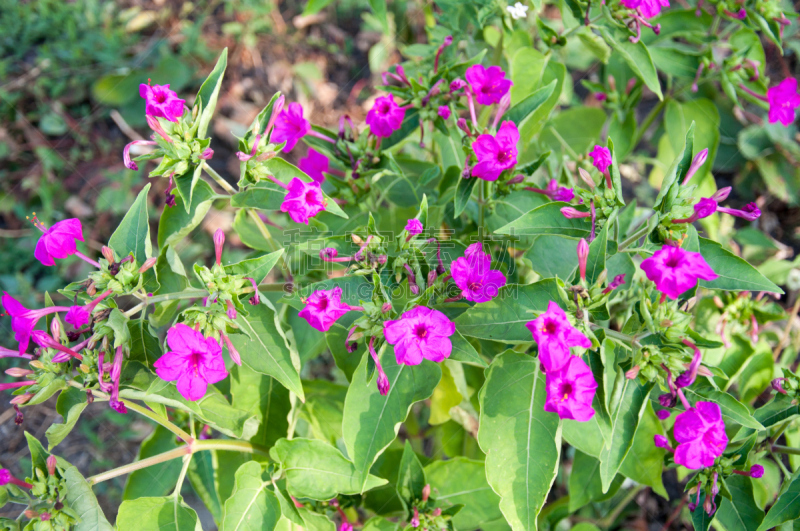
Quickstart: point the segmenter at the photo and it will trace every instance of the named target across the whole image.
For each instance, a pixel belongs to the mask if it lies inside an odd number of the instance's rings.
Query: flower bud
[[[55,473],[57,464],[57,460],[56,456],[52,455],[51,455],[46,459],[46,464],[49,475],[53,476]]]
[[[625,373],[626,378],[631,380],[637,378],[638,375],[640,370],[640,366],[636,365],[629,370]]]
[[[586,218],[591,216],[591,213],[587,212],[582,212],[572,207],[564,207],[560,209],[562,214],[569,219],[573,219]]]
[[[34,373],[34,371],[26,369],[19,367],[15,367],[8,369],[4,372],[8,375],[17,378],[29,375]]]
[[[206,148],[198,157],[199,159],[204,160],[209,160],[213,157],[214,153],[214,150],[210,148]]]
[[[222,252],[225,239],[225,232],[220,228],[215,231],[213,236],[213,240],[215,248],[216,264],[221,265]]]
[[[26,393],[21,395],[16,396],[9,401],[13,405],[21,405],[27,403],[34,395],[30,393]]]
[[[382,306],[381,311],[383,312],[381,313],[386,313],[392,310],[392,306],[391,302],[385,302]]]
[[[95,296],[97,291],[94,282],[92,282],[87,286],[86,291],[87,295],[91,296],[89,297],[93,297]]]
[[[776,391],[782,394],[788,394],[784,387],[783,387],[781,383],[786,378],[776,378],[771,381],[771,387]]]
[[[578,168],[579,175],[582,180],[590,189],[594,189],[596,185],[595,184],[591,176],[587,171],[582,168]]]
[[[157,261],[157,257],[152,257],[148,259],[147,259],[139,269],[139,274],[144,273],[155,265]]]
[[[115,256],[114,252],[111,248],[107,246],[103,246],[101,250],[101,253],[106,260],[111,264],[115,262]]]
[[[327,247],[322,249],[321,248],[319,255],[322,260],[326,260],[333,259],[338,257],[338,252],[335,248]]]
[[[431,489],[431,488],[430,484],[426,484],[422,491],[422,501],[426,503],[430,495]]]
[[[657,416],[662,421],[667,419],[671,416],[671,412],[667,409],[662,409],[656,412]]]
[[[589,253],[589,246],[586,240],[582,238],[579,242],[577,249],[578,260],[579,264],[580,277],[582,281],[586,282],[586,275],[587,261]]]

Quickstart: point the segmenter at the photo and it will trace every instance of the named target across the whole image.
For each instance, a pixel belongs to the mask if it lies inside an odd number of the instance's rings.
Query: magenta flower
[[[742,218],[748,221],[753,221],[759,218],[761,214],[760,210],[754,202],[751,202],[744,206],[741,210],[724,207],[718,207],[717,211]]]
[[[8,484],[12,484],[22,488],[28,489],[32,488],[32,485],[17,478],[12,475],[8,469],[2,468],[4,469],[0,469],[0,486],[4,486]]]
[[[457,259],[451,264],[451,272],[453,280],[462,292],[462,296],[467,300],[479,303],[486,302],[497,296],[500,288],[506,284],[506,278],[502,272],[491,269],[491,257],[482,251],[482,243],[478,242],[468,247],[464,256]]]
[[[298,103],[294,102],[289,104],[286,108],[281,111],[276,120],[270,141],[277,144],[287,142],[281,151],[287,152],[291,151],[300,139],[311,131],[311,126],[308,120],[303,117],[303,107]]]
[[[800,95],[797,94],[797,80],[794,78],[786,78],[779,84],[767,90],[767,100],[769,104],[769,108],[768,117],[769,123],[774,123],[779,122],[787,128],[795,121],[795,110],[800,104]]]
[[[102,300],[112,293],[111,288],[90,302],[83,306],[74,306],[70,307],[65,316],[64,320],[68,323],[72,324],[75,329],[80,329],[85,326],[88,325],[91,320],[91,316],[94,309]]]
[[[371,133],[377,137],[386,138],[401,127],[405,115],[406,107],[398,106],[395,102],[392,94],[376,98],[373,106],[367,114],[366,118],[366,122],[370,127]]]
[[[83,242],[82,228],[80,220],[76,218],[68,219],[58,222],[48,229],[34,217],[34,225],[43,233],[38,241],[33,255],[45,266],[51,266],[55,265],[54,259],[63,259],[77,253],[76,240]]]
[[[472,147],[478,162],[472,169],[471,175],[487,181],[496,181],[503,171],[513,168],[517,162],[517,144],[520,137],[516,125],[510,121],[504,121],[494,137],[488,134],[482,134],[473,142]]]
[[[546,190],[533,187],[525,187],[526,190],[545,195],[552,201],[570,202],[575,196],[573,188],[568,188],[558,185],[557,179],[551,179],[548,183]]]
[[[444,120],[448,120],[449,119],[451,115],[451,111],[449,107],[445,105],[443,105],[438,107],[437,112],[438,116],[444,119]]]
[[[384,332],[387,342],[394,345],[397,364],[416,365],[421,363],[423,359],[439,362],[449,357],[452,350],[452,344],[450,338],[455,332],[455,325],[446,315],[439,311],[422,306],[418,306],[406,312],[397,320],[389,320],[384,322]]]
[[[325,209],[326,207],[326,201],[323,195],[319,184],[315,182],[308,183],[296,177],[295,176],[286,187],[288,192],[280,208],[282,212],[287,212],[295,223],[299,223],[308,224],[309,219]]]
[[[158,118],[163,118],[172,122],[176,122],[183,114],[184,110],[185,100],[179,99],[176,93],[169,89],[169,85],[154,85],[140,84],[140,96],[146,100],[146,115]]]
[[[589,421],[596,413],[592,407],[592,402],[596,392],[597,384],[590,368],[579,356],[572,356],[560,370],[546,372],[546,385],[547,397],[544,407],[545,411],[557,413],[561,419],[571,419],[581,422]]]
[[[352,309],[348,304],[341,302],[342,288],[337,286],[330,290],[318,290],[312,293],[307,299],[305,308],[300,311],[298,315],[303,318],[315,329],[324,332],[328,331],[335,321]]]
[[[692,223],[697,220],[706,218],[716,212],[724,213],[745,219],[748,221],[753,221],[759,218],[762,213],[755,203],[748,203],[742,210],[725,207],[720,207],[719,202],[724,200],[729,195],[731,188],[727,187],[721,189],[709,198],[703,198],[694,205],[694,212],[692,216],[688,218],[678,219],[673,220],[673,223]]]
[[[640,11],[641,15],[645,18],[652,18],[658,16],[660,13],[662,8],[666,7],[670,7],[669,0],[641,0]]]
[[[324,173],[329,172],[330,167],[329,158],[323,154],[318,152],[312,148],[309,148],[306,157],[299,159],[298,164],[299,169],[306,173],[308,175],[317,183],[321,184],[325,179]]]
[[[690,469],[699,469],[712,466],[716,458],[722,454],[727,446],[728,438],[725,432],[725,426],[721,416],[721,409],[716,403],[699,401],[691,408],[675,417],[674,437],[678,445],[675,452],[675,462]]]
[[[69,310],[68,307],[55,306],[34,310],[27,309],[18,301],[12,297],[7,292],[3,292],[2,303],[5,313],[11,316],[11,324],[15,339],[19,342],[19,353],[22,354],[26,351],[30,341],[31,335],[37,323],[40,318],[50,314]]]
[[[228,376],[221,353],[221,348],[218,342],[212,337],[205,338],[201,333],[182,323],[178,323],[168,330],[167,337],[167,343],[170,350],[160,357],[154,364],[158,376],[165,381],[177,381],[177,388],[179,392],[186,400],[197,401],[205,395],[208,385],[221,381]]]
[[[413,218],[408,220],[405,229],[411,236],[415,236],[423,232],[423,226],[420,220],[415,218]]]
[[[612,160],[610,150],[607,148],[596,144],[594,148],[589,154],[593,161],[594,166],[600,173],[607,173],[608,167],[612,165]]]
[[[554,301],[550,301],[547,310],[534,320],[526,324],[538,346],[540,359],[545,372],[555,371],[559,370],[566,365],[570,358],[570,347],[591,348],[591,341],[570,323],[565,312]]]
[[[651,257],[644,260],[641,265],[641,269],[645,272],[647,278],[655,283],[658,290],[673,300],[678,298],[681,294],[697,285],[698,279],[709,281],[715,280],[718,276],[710,267],[699,252],[686,251],[679,247],[665,245]]]
[[[465,76],[468,82],[477,102],[483,105],[490,105],[494,103],[499,103],[502,98],[509,90],[513,83],[505,77],[505,73],[499,66],[492,66],[487,69],[480,64],[469,67],[466,71]]]

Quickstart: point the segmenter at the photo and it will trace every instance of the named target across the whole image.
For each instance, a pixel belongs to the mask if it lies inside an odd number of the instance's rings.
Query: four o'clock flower
[[[675,451],[675,462],[690,469],[699,469],[712,466],[717,458],[722,454],[727,446],[728,440],[719,405],[711,402],[700,401],[686,411],[678,415],[675,420],[674,431],[674,437],[678,445]]]
[[[671,299],[677,299],[681,294],[697,285],[699,278],[710,282],[719,276],[713,271],[699,252],[686,251],[679,247],[665,245],[651,257],[644,260],[641,265],[641,269],[645,272],[647,278],[655,283],[658,290]]]
[[[779,84],[767,90],[767,100],[769,104],[768,118],[770,123],[775,123],[779,122],[787,128],[795,121],[795,110],[800,104],[800,96],[797,92],[797,80],[794,78],[786,78]]]
[[[352,307],[341,301],[342,291],[341,287],[337,286],[330,290],[318,290],[312,293],[306,301],[306,306],[300,311],[298,315],[309,323],[310,326],[322,332],[328,331],[335,321],[352,309],[360,309],[360,307]]]
[[[317,183],[321,184],[325,179],[324,173],[330,173],[330,162],[328,157],[312,148],[309,148],[306,156],[298,160],[298,168],[308,175]]]
[[[472,169],[471,175],[487,181],[496,181],[503,171],[513,168],[517,162],[517,144],[519,140],[519,132],[515,124],[511,121],[504,121],[496,135],[482,134],[473,142],[472,147],[478,162]]]
[[[177,389],[184,398],[190,401],[197,401],[205,395],[208,385],[223,380],[228,374],[224,364],[219,343],[212,337],[205,338],[201,333],[182,323],[177,323],[167,332],[167,343],[170,350],[160,357],[154,364],[158,376],[165,381],[177,381]]]
[[[283,151],[286,152],[291,151],[300,139],[311,131],[311,126],[308,120],[303,117],[303,108],[299,103],[293,102],[280,112],[275,122],[274,129],[271,136],[270,141],[277,144],[286,142]]]
[[[506,284],[506,277],[498,270],[491,269],[491,257],[482,251],[482,243],[478,242],[468,246],[464,256],[457,259],[451,264],[451,274],[454,281],[462,292],[462,296],[467,300],[479,303],[486,302],[497,296],[500,288]]]
[[[609,149],[599,145],[595,145],[594,149],[588,154],[592,159],[594,167],[601,173],[605,174],[612,163],[612,157]]]
[[[595,414],[592,403],[596,391],[597,385],[591,370],[587,364],[577,355],[569,358],[566,364],[559,370],[546,372],[546,385],[547,397],[543,410],[557,413],[561,419],[571,419],[581,422],[589,421]]]
[[[119,400],[119,387],[123,357],[122,346],[118,346],[116,350],[114,359],[110,373],[111,385],[111,389],[109,403],[110,407],[119,413],[125,414],[127,413],[127,409],[124,403]]]
[[[424,229],[423,225],[420,220],[415,218],[412,218],[407,221],[405,228],[409,235],[407,241],[412,237],[422,233]]]
[[[378,372],[377,385],[380,394],[383,396],[387,395],[390,389],[390,383],[387,376],[384,371],[380,362],[378,355],[375,350],[374,345],[375,337],[371,337],[368,346],[370,354],[376,366],[376,371]]]
[[[50,314],[69,310],[68,307],[55,306],[34,310],[27,309],[18,301],[12,297],[5,291],[2,298],[2,304],[5,312],[11,316],[12,329],[15,338],[19,343],[19,353],[22,354],[26,351],[30,341],[31,335],[37,323],[40,318]]]
[[[438,107],[437,111],[437,115],[445,120],[449,119],[451,115],[451,111],[449,107],[445,105],[442,105]]]
[[[169,89],[169,84],[165,85],[156,85],[140,84],[140,96],[146,100],[146,115],[158,118],[162,118],[175,123],[183,114],[184,110],[185,100],[179,98],[175,92]]]
[[[292,179],[288,185],[271,176],[271,180],[280,186],[288,190],[288,192],[280,207],[282,212],[289,213],[290,217],[294,222],[299,223],[308,224],[309,219],[325,209],[327,202],[322,193],[319,183],[314,182],[308,183],[296,177]]]
[[[440,362],[450,356],[452,349],[452,344],[450,338],[455,332],[455,325],[443,312],[422,306],[418,306],[402,314],[401,318],[397,320],[389,320],[384,322],[384,334],[388,343],[394,345],[397,364],[418,365],[425,359],[436,362]]]
[[[51,266],[55,265],[54,259],[63,259],[75,255],[94,266],[99,268],[100,264],[77,251],[76,241],[84,241],[81,222],[76,218],[67,219],[56,223],[48,229],[34,214],[31,222],[42,232],[33,254],[44,266]]]
[[[559,185],[556,179],[551,179],[548,183],[547,188],[543,189],[532,187],[525,187],[526,190],[545,195],[552,201],[570,202],[575,196],[573,188],[567,188]]]
[[[4,485],[12,484],[22,488],[28,489],[32,488],[32,485],[28,483],[18,479],[12,475],[8,469],[0,469],[0,486],[6,486]]]
[[[477,102],[483,105],[490,105],[494,103],[498,103],[509,90],[513,83],[505,77],[505,72],[498,66],[490,66],[488,69],[479,64],[468,67],[466,71],[465,76],[470,85],[470,88]]]
[[[94,309],[100,302],[111,294],[114,291],[110,289],[104,292],[99,296],[90,302],[83,306],[74,306],[70,307],[64,319],[68,323],[72,324],[75,329],[79,329],[87,325],[91,320],[91,316]]]
[[[570,347],[591,348],[591,341],[570,323],[565,312],[554,301],[550,301],[547,310],[534,320],[526,324],[538,346],[539,354],[543,369],[546,373],[559,370],[566,365],[570,358]]]
[[[388,95],[379,97],[374,102],[373,106],[367,114],[365,122],[369,125],[371,134],[381,138],[386,138],[401,127],[407,107],[403,107],[399,106],[395,103],[393,95],[389,94]]]

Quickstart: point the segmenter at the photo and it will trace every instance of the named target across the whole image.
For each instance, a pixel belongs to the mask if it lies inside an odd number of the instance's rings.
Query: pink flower
[[[423,232],[423,226],[420,220],[415,218],[413,218],[408,220],[405,229],[410,235],[415,236]]]
[[[547,310],[534,320],[526,324],[538,346],[540,359],[545,372],[556,371],[565,366],[570,359],[570,347],[591,348],[591,341],[570,323],[565,312],[554,301],[550,301]]]
[[[312,148],[309,148],[306,157],[299,159],[298,164],[299,169],[306,173],[308,175],[317,183],[322,183],[325,179],[324,173],[329,172],[330,165],[329,162],[329,158],[323,154],[318,152]]]
[[[506,277],[498,270],[491,269],[491,257],[482,251],[482,243],[478,242],[468,247],[464,256],[457,259],[452,263],[451,272],[454,281],[462,292],[462,296],[467,300],[479,303],[486,302],[497,296],[500,288],[506,284]]]
[[[91,316],[94,309],[102,300],[112,293],[111,288],[95,299],[83,306],[74,306],[70,307],[65,316],[64,320],[68,323],[72,324],[75,329],[79,329],[88,324],[91,320]]]
[[[330,290],[318,290],[312,293],[307,299],[305,308],[299,312],[299,316],[305,319],[314,329],[324,332],[328,331],[336,320],[351,310],[351,307],[341,301],[342,289],[337,286]]]
[[[730,191],[730,187],[726,187],[721,189],[710,198],[703,198],[694,205],[694,212],[691,217],[682,219],[674,219],[672,223],[692,223],[697,220],[706,218],[716,212],[724,213],[745,219],[748,221],[753,221],[759,218],[762,213],[755,203],[748,203],[742,210],[725,207],[720,207],[718,203],[728,197]]]
[[[158,118],[163,118],[172,122],[176,122],[183,114],[184,110],[185,100],[179,99],[176,93],[169,89],[169,85],[154,85],[140,84],[140,96],[146,100],[146,115]]]
[[[724,207],[719,207],[717,211],[742,218],[748,221],[753,221],[759,218],[761,214],[760,210],[754,202],[751,202],[744,206],[741,210]]]
[[[774,123],[779,122],[787,128],[795,121],[795,110],[800,104],[800,95],[797,94],[797,80],[794,78],[786,78],[779,85],[767,89],[767,100],[769,103],[768,119],[770,123]]]
[[[659,15],[663,7],[670,7],[669,0],[642,0],[640,8],[640,12],[644,18],[651,18],[655,17]]]
[[[580,357],[574,356],[558,371],[546,371],[546,385],[547,397],[544,407],[545,411],[557,413],[561,419],[571,419],[581,422],[589,421],[596,413],[592,407],[592,402],[596,392],[597,384],[589,367]]]
[[[35,222],[36,226],[43,232],[37,243],[34,253],[34,255],[44,266],[51,266],[55,265],[54,259],[61,259],[69,257],[77,252],[76,240],[83,242],[82,228],[80,220],[76,218],[59,221],[47,230],[44,225]]]
[[[449,119],[451,115],[451,111],[449,107],[445,105],[443,105],[438,107],[437,112],[438,116],[439,116],[445,120]]]
[[[570,202],[575,196],[573,188],[568,188],[558,185],[557,179],[551,179],[548,183],[546,190],[532,187],[525,187],[526,190],[546,195],[550,200],[555,201]]]
[[[389,320],[384,322],[384,332],[387,342],[394,345],[397,364],[416,365],[421,363],[424,358],[435,362],[439,362],[449,357],[452,349],[452,344],[450,338],[455,332],[455,325],[446,315],[439,311],[422,306],[418,306],[406,312],[397,320]]]
[[[392,94],[376,98],[374,105],[367,114],[366,118],[366,122],[370,127],[371,133],[377,137],[386,138],[401,127],[405,115],[406,107],[398,106],[394,101]]]
[[[182,323],[177,323],[167,332],[167,344],[171,350],[162,355],[154,364],[158,376],[165,381],[177,381],[177,389],[186,400],[197,401],[205,395],[208,385],[221,381],[228,376],[221,353],[221,348],[218,342],[212,337],[206,338],[199,332]]]
[[[719,276],[711,269],[699,252],[686,251],[679,247],[665,245],[651,257],[644,260],[641,265],[641,269],[645,272],[647,278],[656,284],[657,289],[674,300],[678,298],[680,294],[696,286],[699,278],[710,282]]]
[[[675,462],[690,469],[699,469],[712,466],[718,456],[722,455],[728,442],[720,407],[716,403],[699,401],[695,406],[680,414],[675,418],[674,436],[678,446],[675,452]]]
[[[308,183],[296,177],[292,179],[287,187],[288,192],[280,208],[282,212],[288,212],[292,220],[297,223],[308,224],[309,219],[325,209],[326,205],[326,201],[323,195],[319,184],[315,182]]]
[[[494,103],[499,103],[502,98],[509,90],[513,83],[505,77],[505,73],[499,66],[492,66],[487,69],[483,66],[478,64],[470,67],[466,70],[465,76],[468,81],[478,103],[485,105],[490,105]]]
[[[471,175],[487,181],[496,181],[503,171],[513,168],[517,162],[517,144],[520,137],[516,125],[510,121],[504,121],[496,135],[482,134],[473,142],[472,147],[478,162],[472,169]]]
[[[26,308],[18,301],[12,297],[5,291],[2,298],[2,304],[6,313],[11,316],[11,326],[14,333],[15,340],[19,341],[19,353],[21,354],[25,352],[29,344],[32,333],[37,323],[40,318],[53,313],[70,310],[66,307],[54,306],[36,310],[31,310]]]
[[[595,145],[594,149],[589,154],[593,161],[593,165],[599,172],[604,173],[608,170],[608,167],[612,164],[612,160],[610,152],[608,148],[599,145]]]
[[[284,142],[286,143],[282,151],[286,152],[291,151],[299,140],[311,131],[311,126],[308,120],[303,117],[303,107],[298,103],[294,102],[289,104],[285,109],[281,111],[276,120],[270,141],[277,144]]]

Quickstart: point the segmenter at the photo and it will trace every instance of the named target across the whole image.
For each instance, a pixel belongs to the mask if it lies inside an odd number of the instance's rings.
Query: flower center
[[[475,291],[480,290],[483,286],[482,282],[476,281],[474,281],[470,283],[469,282],[468,287],[470,291]]]
[[[566,400],[572,395],[574,391],[573,387],[571,383],[564,383],[560,385],[559,393],[562,397],[561,402]]]
[[[158,103],[164,103],[166,100],[167,99],[166,94],[162,93],[157,93],[155,96],[155,101]]]
[[[497,160],[502,163],[509,161],[510,155],[508,151],[500,151],[497,155]]]
[[[680,256],[676,255],[671,256],[666,260],[665,265],[670,268],[676,268],[680,263]]]
[[[556,323],[552,321],[548,320],[542,325],[542,331],[549,335],[553,335],[557,333],[558,327]]]
[[[422,339],[426,338],[427,334],[427,329],[425,325],[424,324],[420,324],[416,326],[414,330],[414,334],[418,339]]]
[[[317,308],[321,311],[325,311],[329,305],[329,301],[328,298],[324,297],[322,298],[321,298],[317,304]]]
[[[310,204],[316,203],[317,201],[316,196],[313,190],[306,192],[305,197],[305,201]]]
[[[389,104],[385,102],[381,102],[381,103],[378,107],[378,112],[381,114],[388,114],[390,111],[390,106]]]

